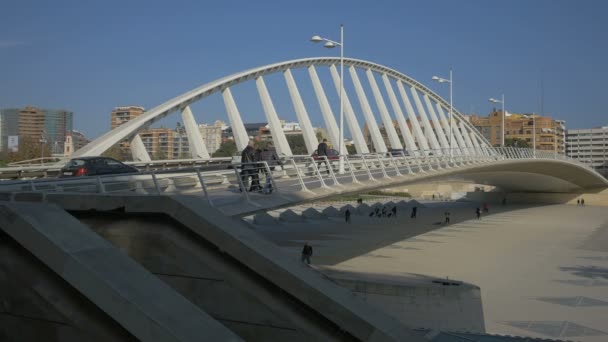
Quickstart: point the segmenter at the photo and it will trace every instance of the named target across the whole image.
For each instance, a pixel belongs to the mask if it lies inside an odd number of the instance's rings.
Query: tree
[[[227,140],[220,145],[219,149],[212,154],[212,157],[231,157],[237,153],[237,149],[236,144],[234,140]]]
[[[287,138],[288,143],[294,155],[308,155],[308,151],[305,143],[303,135],[297,134],[299,135],[288,135]]]
[[[529,145],[527,141],[523,139],[515,138],[505,138],[505,146],[508,147],[516,147],[525,148],[529,147]]]
[[[50,157],[51,153],[50,144],[42,144],[39,139],[32,137],[26,136],[22,136],[18,139],[20,139],[17,152],[7,152],[5,159],[9,162],[14,162],[33,159],[37,159],[43,157]]]
[[[108,150],[105,151],[101,154],[102,156],[112,158],[120,161],[124,161],[128,159],[128,153],[118,144],[111,146]]]
[[[349,154],[357,154],[356,147],[353,145],[346,145],[346,148]]]
[[[165,151],[162,149],[158,149],[154,154],[154,160],[166,160],[168,159],[166,151]]]

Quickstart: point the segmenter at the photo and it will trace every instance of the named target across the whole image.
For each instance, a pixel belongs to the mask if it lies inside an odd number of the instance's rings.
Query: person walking
[[[351,213],[349,209],[346,209],[345,214],[345,223],[350,223],[350,221]]]
[[[415,205],[412,209],[411,214],[411,218],[416,218],[417,216],[417,208]]]
[[[330,175],[330,165],[328,164],[327,157],[328,146],[327,145],[327,139],[323,139],[321,143],[320,142],[317,148],[317,155],[319,159],[317,163],[317,167],[318,167],[320,172],[320,168],[321,163],[324,163],[326,168],[327,175]]]
[[[477,208],[476,209],[476,215],[477,219],[481,219],[481,211],[479,207]]]
[[[450,214],[449,210],[444,213],[445,219],[444,223],[447,224],[451,223],[450,222]]]
[[[313,250],[312,246],[309,245],[308,242],[305,242],[301,255],[301,259],[303,263],[306,262],[304,263],[310,264],[311,262],[311,257],[313,254]]]
[[[264,193],[268,194],[272,193],[273,190],[271,176],[271,172],[274,171],[276,166],[282,164],[274,147],[271,142],[268,142],[266,146],[261,153],[261,160],[266,162],[270,171],[270,172],[265,168],[263,164],[261,164],[263,174],[265,175],[265,185],[263,191]]]
[[[383,206],[382,211],[382,217],[386,217],[387,215],[387,211],[386,206]]]
[[[488,203],[486,202],[484,202],[483,207],[483,211],[484,213],[488,213],[489,211]]]
[[[240,191],[247,191],[249,184],[249,178],[253,177],[254,171],[255,150],[253,147],[254,143],[251,139],[241,154],[241,179],[242,185],[244,189],[241,188]]]
[[[577,206],[580,206],[580,199],[577,199]]]
[[[397,210],[396,206],[392,206],[394,207],[391,210],[393,219],[394,218],[398,217],[397,216]]]
[[[585,202],[584,198],[581,198],[581,206],[585,206]]]

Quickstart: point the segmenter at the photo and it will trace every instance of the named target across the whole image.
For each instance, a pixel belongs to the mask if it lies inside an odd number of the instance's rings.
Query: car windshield
[[[72,168],[81,167],[85,165],[85,160],[79,159],[72,159],[67,163],[65,167],[68,168]]]

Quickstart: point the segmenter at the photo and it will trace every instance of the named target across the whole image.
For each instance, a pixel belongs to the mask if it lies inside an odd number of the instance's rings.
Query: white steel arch
[[[74,153],[74,157],[99,155],[112,146],[125,139],[133,139],[139,131],[148,127],[157,121],[175,112],[180,112],[190,105],[210,95],[221,92],[226,97],[230,97],[229,87],[251,80],[255,80],[267,75],[285,71],[289,69],[306,68],[312,66],[330,66],[338,64],[340,59],[336,57],[315,57],[281,62],[263,66],[236,73],[210,82],[171,99],[147,111],[140,116],[102,135]],[[370,70],[408,85],[437,103],[445,107],[450,106],[448,102],[422,84],[402,73],[382,65],[363,60],[344,58],[344,66]],[[484,147],[489,145],[486,139],[465,119],[461,113],[454,109],[453,114],[461,122],[461,128],[465,128],[474,142],[480,142]],[[229,116],[233,116],[238,113],[235,105]],[[233,131],[240,132],[240,128],[233,127]],[[245,137],[239,135],[239,139],[243,141]],[[244,143],[240,140],[239,146]],[[235,120],[237,124],[239,120]]]

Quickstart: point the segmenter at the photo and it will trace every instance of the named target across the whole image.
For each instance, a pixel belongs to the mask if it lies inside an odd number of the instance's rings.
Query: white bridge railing
[[[148,194],[202,193],[212,206],[238,194],[251,203],[254,196],[282,193],[326,191],[332,187],[367,182],[380,182],[384,180],[434,172],[503,160],[520,160],[541,159],[562,160],[591,168],[565,156],[551,152],[520,148],[507,147],[503,148],[479,148],[467,150],[440,150],[418,151],[415,156],[407,156],[402,153],[373,154],[344,156],[344,173],[339,173],[339,160],[338,156],[328,157],[295,156],[281,160],[276,166],[264,161],[252,163],[233,163],[223,170],[211,171],[204,171],[199,167],[191,167],[157,171],[143,171],[137,174],[107,175],[84,177],[24,180],[0,182],[0,192],[13,196],[17,193],[29,192],[46,193],[82,193],[123,194],[127,193]]]

